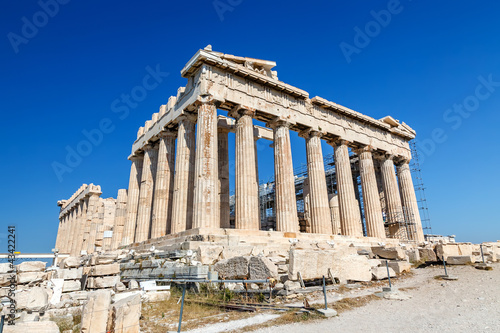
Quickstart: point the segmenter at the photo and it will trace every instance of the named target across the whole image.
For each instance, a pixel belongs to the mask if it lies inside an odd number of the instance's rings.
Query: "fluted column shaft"
[[[338,195],[336,194],[330,194],[329,197],[330,214],[331,218],[332,232],[335,236],[341,234],[340,212],[339,207]]]
[[[409,229],[413,234],[408,237],[420,243],[425,241],[418,204],[412,179],[411,172],[409,166],[409,161],[406,160],[397,165],[397,173],[400,187],[402,203],[406,213],[408,222],[412,223]]]
[[[73,246],[76,241],[75,236],[76,226],[77,228],[78,222],[78,208],[76,205],[71,209],[70,216],[70,220],[68,237],[67,244],[67,249],[66,249],[68,254],[72,255]]]
[[[134,242],[142,242],[149,239],[150,232],[153,198],[158,156],[158,147],[149,144],[144,147],[144,157],[139,196],[139,204],[137,218],[137,224]]]
[[[187,230],[192,228],[192,215],[193,201],[194,179],[195,138],[195,124],[192,118],[187,116],[181,116],[178,123],[178,131],[176,152],[173,197],[172,214],[171,233],[173,234]]]
[[[87,198],[85,198],[78,203],[78,214],[77,225],[75,229],[75,235],[74,233],[75,240],[72,247],[72,251],[71,251],[73,256],[79,256],[81,252],[83,244],[83,236],[86,223]]]
[[[126,220],[127,195],[127,189],[119,189],[118,192],[116,203],[115,222],[114,220],[113,234],[111,244],[111,249],[115,250],[120,246],[123,236],[124,228]]]
[[[260,230],[258,188],[256,171],[255,150],[255,143],[253,131],[253,124],[252,117],[255,111],[241,109],[236,112],[235,152],[235,229]]]
[[[87,246],[87,253],[90,254],[95,252],[96,246],[97,233],[99,232],[99,226],[102,225],[102,220],[103,218],[100,213],[103,211],[104,202],[98,197],[94,199],[94,205],[92,213],[92,220],[90,224],[89,233],[89,238]]]
[[[229,172],[228,140],[228,131],[223,129],[218,129],[218,158],[219,170],[218,174],[219,178],[220,207],[220,228],[230,228],[230,200],[229,202],[230,195]]]
[[[323,158],[321,143],[321,132],[311,131],[306,136],[306,143],[307,165],[308,170],[310,203],[311,229],[311,233],[332,234],[332,229],[329,204]]]
[[[56,240],[57,248],[59,251],[59,253],[64,253],[65,243],[66,222],[67,218],[67,214],[61,217],[60,224],[58,235]]]
[[[134,242],[136,227],[137,215],[139,200],[141,177],[142,177],[143,161],[144,157],[142,156],[132,156],[131,159],[132,163],[131,167],[127,197],[126,218],[121,245],[126,246],[131,244]]]
[[[152,219],[151,238],[153,239],[165,236],[170,229],[172,210],[172,197],[174,182],[175,152],[175,144],[176,132],[165,131],[160,133],[157,168],[154,195],[154,199]]]
[[[196,140],[194,190],[193,211],[193,228],[220,228],[219,211],[218,168],[217,137],[217,110],[215,105],[209,99],[205,99],[199,102],[198,108]]]
[[[341,228],[342,235],[346,235],[359,237],[363,236],[361,217],[359,207],[356,201],[349,154],[347,142],[343,140],[338,140],[332,143],[334,147],[334,153],[337,187]]]
[[[274,131],[274,160],[276,194],[275,192],[276,227],[278,231],[289,232],[299,232],[299,226],[298,222],[296,198],[292,156],[289,129],[289,123],[282,121],[278,121],[272,124]]]
[[[97,206],[99,201],[99,194],[95,193],[89,196],[87,205],[87,209],[85,215],[83,236],[82,245],[82,250],[88,251],[89,247],[91,228],[93,222],[95,211],[97,210]]]
[[[382,180],[384,185],[384,192],[386,200],[387,214],[387,220],[389,223],[389,235],[394,238],[402,239],[406,239],[407,237],[405,228],[399,223],[404,223],[404,217],[402,209],[401,200],[396,176],[395,172],[395,168],[392,155],[383,157],[382,156],[381,167]]]
[[[374,166],[371,149],[367,148],[356,151],[359,157],[360,174],[363,197],[367,235],[369,237],[385,238],[385,232],[381,206]]]

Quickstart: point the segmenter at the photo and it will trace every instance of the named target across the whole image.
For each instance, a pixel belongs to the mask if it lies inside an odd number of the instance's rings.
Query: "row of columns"
[[[125,245],[180,232],[194,228],[229,228],[229,175],[227,130],[217,128],[217,107],[209,98],[201,98],[197,104],[197,116],[182,115],[178,120],[177,132],[167,131],[160,133],[158,143],[145,145],[143,154],[132,157],[126,212],[121,245]],[[254,110],[238,106],[229,114],[236,119],[235,142],[235,224],[237,229],[256,230],[260,229],[257,156],[253,130]],[[276,193],[275,206],[277,231],[299,232],[289,124],[286,120],[276,120],[269,124],[274,133],[274,160]],[[399,163],[397,177],[392,155],[381,158],[380,165],[388,222],[396,221],[396,215],[404,210],[415,222],[410,236],[398,223],[390,224],[390,235],[398,238],[409,237],[423,242],[423,234],[415,195],[407,160]],[[307,163],[310,185],[311,232],[329,234],[335,233],[330,211],[321,144],[322,132],[310,130],[301,133],[306,142]],[[341,139],[328,141],[334,148],[340,227],[342,235],[363,236],[362,222],[354,185],[349,154],[349,142]],[[357,150],[364,203],[367,236],[385,238],[385,229],[372,149],[368,146]]]

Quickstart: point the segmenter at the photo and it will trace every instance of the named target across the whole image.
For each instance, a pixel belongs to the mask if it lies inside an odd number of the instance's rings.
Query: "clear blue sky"
[[[2,158],[0,173],[3,177],[0,193],[1,226],[0,252],[7,252],[5,236],[9,223],[17,226],[18,248],[24,252],[48,252],[54,245],[58,223],[57,199],[66,199],[83,183],[100,184],[103,189],[103,197],[116,197],[118,188],[127,188],[130,164],[127,159],[138,128],[186,82],[178,73],[194,53],[209,44],[221,52],[276,61],[279,79],[305,90],[377,118],[390,115],[411,125],[425,145],[423,171],[434,233],[456,234],[459,241],[492,241],[500,239],[500,226],[497,212],[499,180],[497,172],[500,157],[497,150],[500,97],[500,83],[499,3],[495,1],[454,1],[442,2],[417,0],[354,2],[336,1],[293,1],[231,0],[209,1],[60,1],[59,9],[45,6],[52,16],[41,13],[42,8],[37,1],[2,1],[0,13],[0,89]],[[67,145],[74,149],[85,137],[82,131],[98,128],[101,119],[110,119],[113,128],[70,173],[65,173],[60,182],[53,169],[53,162],[65,163]],[[170,74],[121,120],[111,104],[143,82],[148,66]],[[272,175],[272,152],[263,146],[260,157],[261,180]],[[304,141],[293,135],[294,166],[305,162]],[[389,8],[391,16],[380,14],[376,22],[373,14]],[[480,77],[494,82],[481,87]],[[355,36],[368,28],[368,37]],[[331,153],[331,147],[325,146],[325,153]],[[467,108],[452,107],[465,103]]]

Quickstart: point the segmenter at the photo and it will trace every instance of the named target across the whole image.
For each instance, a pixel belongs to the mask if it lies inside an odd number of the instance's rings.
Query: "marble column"
[[[231,114],[236,118],[235,147],[235,229],[260,230],[258,188],[256,171],[254,130],[252,117],[256,111],[241,108]]]
[[[75,229],[75,241],[72,247],[72,256],[79,256],[81,252],[83,244],[83,237],[86,221],[87,198],[83,198],[78,204],[78,223]]]
[[[330,212],[323,158],[321,143],[321,139],[322,133],[317,131],[309,131],[305,134],[301,134],[305,137],[306,143],[307,164],[309,183],[309,193],[310,197],[309,202],[310,206],[311,228],[311,233],[332,234],[332,230]]]
[[[59,251],[59,253],[64,253],[65,243],[66,222],[66,220],[67,214],[66,214],[62,216],[60,220],[60,230],[58,233],[57,239],[56,242],[58,242],[58,246],[57,248]]]
[[[289,129],[290,123],[280,120],[271,123],[274,133],[274,157],[275,179],[275,193],[276,227],[277,231],[288,232],[299,232],[295,187],[295,180],[293,170],[293,165]]]
[[[171,234],[178,233],[192,228],[193,189],[194,187],[194,169],[195,147],[195,123],[193,117],[187,115],[183,115],[178,118],[178,130],[176,152],[172,211]]]
[[[366,147],[356,151],[359,157],[360,174],[363,198],[367,235],[369,237],[385,238],[385,232],[381,206],[374,166],[371,147]]]
[[[218,128],[218,162],[219,168],[218,172],[219,180],[220,208],[220,228],[230,228],[230,200],[229,202],[230,194],[229,171],[228,141],[228,129]]]
[[[139,243],[148,240],[150,235],[151,218],[152,212],[153,198],[158,157],[158,146],[156,145],[148,144],[144,146],[144,157],[139,196],[139,203],[137,217],[137,224],[134,242]]]
[[[127,189],[119,189],[117,195],[115,216],[113,228],[113,233],[111,243],[111,249],[114,250],[119,249],[123,235],[126,218],[127,196]]]
[[[97,235],[99,231],[99,227],[102,223],[102,219],[100,215],[102,213],[104,205],[103,201],[100,197],[93,201],[95,203],[93,208],[92,215],[92,220],[90,224],[89,231],[89,235],[87,247],[87,254],[95,253],[96,248],[96,243]]]
[[[77,224],[78,207],[74,206],[71,208],[70,215],[70,221],[68,231],[67,247],[66,250],[68,254],[72,255],[73,244],[75,243],[75,231]]]
[[[386,198],[387,216],[387,220],[389,224],[389,236],[393,238],[403,239],[407,239],[406,230],[403,224],[405,222],[402,207],[400,194],[397,181],[393,159],[394,155],[381,156],[381,171],[384,188],[384,193]]]
[[[409,239],[416,240],[419,244],[425,241],[418,204],[416,196],[408,160],[404,160],[397,164],[397,173],[399,181],[402,204],[406,213],[407,218],[407,222],[411,223],[409,229],[413,235],[408,235]]]
[[[356,200],[353,181],[347,140],[336,140],[330,143],[334,146],[334,158],[336,174],[338,198],[339,202],[339,209],[342,234],[351,236],[362,237],[363,235],[361,217],[359,207]]]
[[[89,248],[91,228],[99,200],[99,193],[94,193],[89,196],[88,200],[87,209],[85,216],[83,238],[82,246],[82,250],[88,251]]]
[[[126,218],[121,245],[126,246],[131,244],[134,242],[136,226],[140,187],[143,165],[144,155],[134,156],[130,158],[132,162],[129,181],[127,200],[126,214]]]
[[[331,220],[332,228],[332,234],[335,235],[340,235],[341,233],[340,213],[338,195],[336,194],[329,194],[329,203]]]
[[[194,190],[193,203],[193,229],[198,228],[220,228],[219,213],[218,169],[217,134],[217,109],[210,97],[203,97],[197,103],[197,124],[196,141],[195,164]]]
[[[154,196],[151,233],[151,239],[159,238],[166,235],[171,228],[170,226],[172,214],[172,198],[174,182],[175,152],[175,141],[177,133],[172,131],[162,131],[160,135],[158,155],[158,159]]]

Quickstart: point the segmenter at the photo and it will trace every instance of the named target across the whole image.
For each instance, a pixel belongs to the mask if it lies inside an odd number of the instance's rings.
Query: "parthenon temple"
[[[415,138],[415,130],[390,116],[376,119],[320,97],[310,98],[307,92],[278,80],[275,62],[220,53],[207,46],[192,57],[180,73],[188,82],[139,129],[129,158],[131,165],[128,189],[120,189],[116,198],[102,199],[100,186],[83,184],[68,200],[59,200],[60,212],[56,248],[62,253],[77,255],[120,248],[183,243],[189,236],[191,240],[206,240],[212,237],[236,237],[240,239],[277,241],[295,239],[340,240],[344,238],[390,243],[405,242],[417,244],[425,240],[410,168],[411,153],[409,142]],[[268,140],[274,151],[274,181],[260,185],[257,140]],[[307,161],[307,174],[302,179],[294,175],[290,131],[296,131],[305,142]],[[234,196],[230,191],[228,133],[235,133]],[[322,152],[322,140],[332,146],[333,154],[331,166],[325,164],[326,152]],[[266,126],[256,126],[256,121]]]

